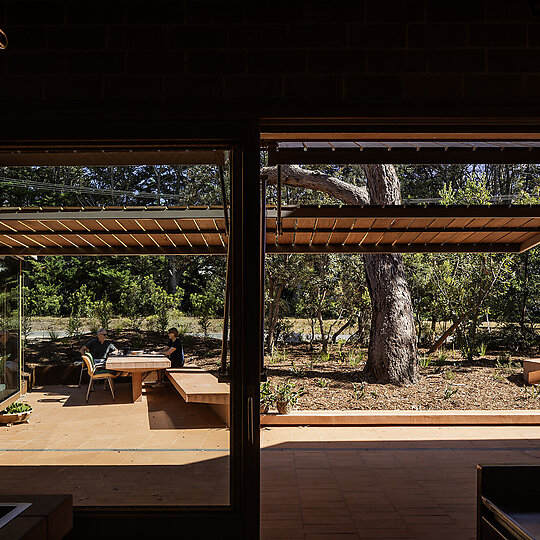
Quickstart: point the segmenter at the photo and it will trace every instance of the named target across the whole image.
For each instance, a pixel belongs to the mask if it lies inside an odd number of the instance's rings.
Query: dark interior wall
[[[0,25],[9,37],[9,49],[0,52],[0,105],[12,134],[34,126],[36,117],[64,118],[68,124],[74,124],[73,112],[79,115],[79,121],[137,119],[229,118],[287,116],[505,116],[529,119],[537,115],[540,91],[540,18],[532,15],[528,0],[278,0],[268,1],[162,0],[94,0],[0,0]]]

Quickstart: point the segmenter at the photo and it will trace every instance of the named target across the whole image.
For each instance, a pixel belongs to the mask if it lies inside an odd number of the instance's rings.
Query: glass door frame
[[[222,136],[209,138],[214,130],[205,126],[188,131],[197,132],[197,137],[173,141],[160,139],[159,144],[165,146],[180,143],[184,146],[197,145],[228,147],[232,149],[231,170],[230,249],[231,275],[231,309],[230,313],[231,375],[230,472],[230,506],[170,506],[74,507],[73,538],[94,538],[96,526],[112,537],[120,538],[169,535],[174,530],[201,538],[242,539],[256,540],[259,536],[260,507],[259,384],[259,360],[262,354],[262,324],[260,304],[263,278],[260,181],[259,158],[259,131],[257,121],[218,126],[216,132]],[[145,143],[159,147],[153,139],[142,142],[139,138],[134,145],[125,140],[104,142],[109,148],[130,146],[134,148]],[[56,141],[50,144],[40,142],[39,148],[44,152],[50,149],[62,149],[64,145]],[[7,148],[28,147],[24,142],[15,141],[1,147],[1,151]],[[199,135],[200,131],[206,132],[204,138]],[[71,142],[65,145],[71,148],[75,145]],[[84,141],[79,148],[85,148]]]

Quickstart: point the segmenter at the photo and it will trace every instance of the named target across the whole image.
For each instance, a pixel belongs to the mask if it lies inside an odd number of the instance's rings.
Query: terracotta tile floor
[[[341,540],[390,538],[395,539],[476,539],[476,464],[481,463],[537,463],[540,458],[540,426],[459,426],[453,427],[419,426],[387,427],[309,427],[305,428],[275,427],[261,430],[263,448],[261,454],[262,483],[261,503],[263,539]]]
[[[1,470],[0,493],[73,493],[75,505],[110,505],[127,504],[218,505],[229,504],[229,430],[207,405],[185,403],[178,393],[169,387],[156,389],[146,386],[143,401],[136,403],[130,402],[131,389],[129,383],[115,385],[116,400],[113,404],[109,391],[103,391],[101,385],[92,393],[88,405],[85,401],[86,387],[50,386],[30,392],[24,400],[34,407],[29,423],[0,428],[0,462]]]
[[[338,540],[390,538],[395,539],[474,539],[475,533],[476,463],[537,463],[540,458],[540,426],[438,426],[368,427],[272,427],[261,430],[262,539]],[[30,423],[0,429],[1,493],[73,492],[78,505],[111,504],[226,504],[228,499],[229,471],[229,432],[207,406],[186,404],[172,389],[147,389],[143,402],[129,403],[130,386],[118,384],[116,404],[111,402],[109,394],[100,389],[93,393],[89,405],[84,404],[84,390],[65,386],[49,387],[31,392],[26,398],[35,408]]]

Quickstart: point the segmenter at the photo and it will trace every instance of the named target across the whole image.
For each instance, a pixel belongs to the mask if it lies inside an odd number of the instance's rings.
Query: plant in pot
[[[260,414],[266,414],[275,401],[275,398],[271,384],[267,381],[260,384]]]
[[[303,394],[303,390],[295,390],[295,383],[288,380],[277,386],[275,394],[276,407],[279,414],[288,414],[296,404],[299,397]]]
[[[25,421],[27,417],[32,411],[32,407],[19,401],[10,405],[5,409],[0,412],[0,424],[5,424],[9,425]]]

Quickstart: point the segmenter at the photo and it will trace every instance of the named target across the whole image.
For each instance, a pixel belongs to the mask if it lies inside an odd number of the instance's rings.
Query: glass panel
[[[19,307],[20,285],[19,279],[20,271],[20,264],[19,260],[8,257],[0,260],[0,380],[0,403],[20,390],[20,326]]]
[[[20,234],[0,245],[0,250],[39,245],[39,254],[24,259],[23,318],[24,371],[32,374],[33,386],[23,399],[34,408],[24,432],[15,426],[4,434],[0,449],[11,448],[5,466],[23,467],[0,487],[0,493],[16,492],[20,483],[37,493],[57,492],[74,493],[74,506],[175,505],[229,506],[230,474],[229,386],[226,378],[217,379],[222,359],[222,335],[227,261],[226,256],[227,235],[222,205],[223,190],[229,198],[229,167],[183,164],[100,167],[5,167],[0,182],[0,204],[6,207],[49,207],[49,212],[75,212],[82,207],[117,207],[100,211],[99,220],[91,222],[84,211],[62,223],[45,215],[46,209],[31,221],[26,212],[25,240]],[[183,217],[179,207],[175,219],[168,219],[162,206],[181,207],[201,206],[199,222]],[[8,298],[17,299],[18,291],[6,296],[3,319],[18,320],[17,305],[6,303]],[[80,353],[86,348],[92,353],[91,370],[101,371],[90,386],[89,370]],[[12,285],[17,287],[18,264],[15,260]],[[116,349],[113,355],[102,342],[109,341]],[[135,217],[134,206],[147,208]],[[98,248],[117,245],[118,251]],[[12,339],[18,344],[18,326]],[[186,255],[185,246],[196,246]],[[182,367],[181,346],[186,358]],[[171,369],[160,369],[171,361]],[[211,232],[200,234],[198,227]]]

